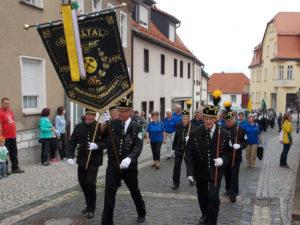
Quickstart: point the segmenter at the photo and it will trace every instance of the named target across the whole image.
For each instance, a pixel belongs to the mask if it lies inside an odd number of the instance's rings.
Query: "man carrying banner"
[[[145,205],[138,186],[138,157],[140,156],[143,146],[143,137],[141,127],[131,119],[130,114],[132,107],[132,100],[128,99],[124,99],[119,102],[117,108],[119,111],[119,120],[112,120],[107,126],[103,135],[107,140],[108,164],[106,172],[105,193],[104,207],[103,211],[101,225],[113,225],[113,215],[115,204],[115,197],[118,189],[121,185],[121,181],[123,179],[128,188],[135,204],[138,215],[137,223],[144,223],[146,212]]]
[[[231,110],[231,102],[224,102],[224,106],[226,110],[225,116],[225,120],[226,128],[228,132],[230,141],[229,142],[230,147],[228,150],[230,158],[230,162],[225,166],[224,173],[226,185],[225,186],[226,191],[225,192],[226,195],[229,195],[230,201],[234,203],[236,202],[236,197],[239,193],[239,176],[240,164],[242,160],[242,150],[247,147],[247,142],[244,137],[245,137],[245,131],[238,122],[237,125],[235,119],[233,112]]]
[[[88,219],[92,219],[94,217],[94,213],[96,205],[96,180],[99,166],[101,166],[103,162],[103,153],[101,145],[104,143],[100,141],[100,132],[101,128],[99,123],[97,130],[96,127],[97,123],[95,120],[96,112],[88,109],[86,109],[85,114],[85,122],[82,122],[76,125],[71,137],[71,139],[68,144],[68,158],[67,162],[71,165],[75,164],[74,159],[73,161],[76,146],[79,145],[79,149],[77,157],[78,171],[78,180],[81,188],[85,196],[86,208],[82,210],[82,213],[85,214]],[[86,166],[88,159],[90,151],[92,151],[89,161],[88,167],[86,170]]]
[[[228,132],[218,124],[216,124],[217,116],[219,109],[218,104],[220,101],[221,91],[215,91],[213,95],[214,97],[214,105],[206,105],[203,111],[204,119],[204,126],[199,126],[192,131],[187,144],[187,148],[185,157],[187,164],[193,165],[199,205],[202,213],[202,216],[198,224],[215,225],[217,224],[217,217],[218,217],[220,201],[219,196],[219,191],[224,168],[228,161],[228,156],[227,151],[229,143],[229,139]]]

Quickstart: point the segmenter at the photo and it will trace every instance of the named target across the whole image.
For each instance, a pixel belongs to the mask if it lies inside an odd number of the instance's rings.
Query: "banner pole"
[[[95,129],[92,141],[93,143],[95,141],[96,135],[98,128],[100,120],[100,112],[99,115]],[[87,160],[85,169],[86,169],[87,171],[88,167],[89,164],[92,151],[93,150],[89,150],[88,160],[87,158]]]
[[[123,8],[127,6],[127,4],[123,2],[122,4],[108,9],[106,9],[99,11],[79,15],[78,18],[90,16],[104,13],[121,8]],[[62,19],[58,19],[58,20],[51,21],[44,23],[39,23],[31,25],[27,24],[24,24],[24,29],[29,30],[31,28],[44,26],[49,25],[60,22],[62,22]]]

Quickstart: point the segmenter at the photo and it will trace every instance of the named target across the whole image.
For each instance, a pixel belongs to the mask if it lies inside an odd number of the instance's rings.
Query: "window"
[[[102,7],[102,0],[92,0],[92,10],[93,12],[97,11],[101,11]]]
[[[40,111],[45,105],[45,59],[38,59],[30,57],[21,56],[20,60],[21,62],[21,82],[23,106],[23,113],[40,113]]]
[[[293,79],[293,66],[288,66],[287,73],[287,79]]]
[[[149,50],[148,49],[144,49],[144,72],[149,72]]]
[[[139,15],[138,19],[140,24],[145,27],[148,28],[149,20],[149,9],[146,7],[142,5],[139,5]]]
[[[148,114],[147,109],[147,102],[141,102],[141,111],[145,113],[146,119],[147,117],[147,112]]]
[[[266,83],[267,79],[267,68],[265,68],[264,80]]]
[[[279,74],[278,75],[278,79],[283,79],[284,75],[284,66],[279,66],[278,69]]]
[[[176,32],[176,28],[174,24],[169,24],[169,40],[172,40],[170,41],[175,42]]]
[[[165,55],[163,54],[161,54],[161,74],[164,75],[165,73]]]
[[[209,95],[209,101],[212,102],[213,100],[213,95]]]
[[[35,6],[41,8],[43,8],[43,0],[20,0],[20,2],[23,2],[27,4]]]
[[[121,11],[120,12],[120,35],[122,43],[122,46],[125,48],[127,48],[127,14],[125,12]]]
[[[191,65],[192,64],[188,63],[188,79],[192,78],[191,77]]]
[[[232,103],[236,103],[236,99],[237,101],[236,96],[237,95],[231,95],[231,101]]]
[[[177,59],[174,59],[174,77],[177,77]]]
[[[154,110],[154,101],[149,101],[149,113],[152,113]]]
[[[180,77],[183,78],[183,61],[180,61]]]

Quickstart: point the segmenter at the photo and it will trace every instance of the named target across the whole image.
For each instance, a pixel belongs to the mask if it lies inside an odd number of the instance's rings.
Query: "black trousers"
[[[225,166],[224,170],[225,182],[225,189],[230,192],[228,193],[232,196],[237,196],[239,193],[239,180],[240,162],[241,164],[240,160],[239,160],[234,163],[233,167],[231,167],[231,163],[229,163]]]
[[[184,157],[183,154],[176,154],[176,151],[175,154],[175,162],[173,172],[173,183],[177,185],[181,184],[180,183],[181,166],[183,158]],[[186,176],[194,176],[193,169],[190,165],[188,165],[185,160],[186,166]]]
[[[5,141],[5,145],[8,150],[9,154],[9,156],[12,166],[11,164],[11,169],[14,170],[19,169],[18,154],[17,146],[16,142],[16,138],[11,138],[13,139],[6,139]],[[8,161],[6,161],[7,166],[8,165]],[[7,169],[9,168],[7,167],[6,167]]]
[[[60,134],[60,138],[58,139],[58,143],[57,145],[59,153],[61,159],[66,158],[66,150],[65,145],[66,147],[65,138],[65,134]]]
[[[50,153],[50,159],[54,159],[56,157],[56,153],[58,145],[58,139],[56,138],[51,138],[50,145],[49,143]]]
[[[150,144],[153,156],[153,161],[160,161],[160,154],[162,143],[163,142],[150,142]]]
[[[206,216],[206,225],[217,225],[217,221],[219,210],[220,202],[219,196],[220,184],[221,184],[220,180],[215,188],[214,183],[215,182],[202,179],[200,179],[196,178],[196,184],[198,199],[199,204],[202,214]]]
[[[86,204],[87,208],[90,212],[94,212],[96,207],[96,182],[98,170],[99,167],[95,168],[88,168],[88,170],[85,169],[85,166],[78,165],[78,180],[81,188],[84,194]]]
[[[48,158],[51,141],[51,138],[44,138],[39,141],[42,143],[41,154],[41,162],[42,164],[48,162]]]
[[[116,198],[115,197],[118,189],[121,185],[121,179],[123,179],[131,194],[133,200],[136,207],[136,210],[139,216],[144,217],[146,214],[145,204],[141,195],[138,185],[138,169],[122,170],[122,177],[119,173],[115,168],[111,168],[108,165],[106,172],[105,194],[104,207],[102,217],[101,225],[113,225],[113,216]]]
[[[288,155],[291,145],[289,144],[283,144],[283,149],[280,159],[280,165],[287,165],[287,159]]]

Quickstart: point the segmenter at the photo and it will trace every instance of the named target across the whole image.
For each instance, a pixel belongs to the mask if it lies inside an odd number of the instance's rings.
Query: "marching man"
[[[226,165],[229,159],[227,151],[229,143],[229,139],[228,132],[218,124],[216,124],[217,116],[219,109],[218,104],[221,99],[221,92],[217,89],[213,94],[214,98],[213,101],[215,105],[206,105],[203,110],[204,122],[204,126],[197,127],[192,131],[187,144],[187,148],[185,157],[188,164],[192,165],[194,169],[194,176],[195,176],[198,200],[202,214],[202,216],[198,224],[216,225],[219,211],[220,200],[219,197],[219,192],[225,164]]]
[[[141,127],[131,119],[130,115],[132,108],[132,100],[128,99],[122,99],[116,107],[119,111],[119,119],[113,120],[107,125],[103,135],[107,142],[108,164],[106,172],[105,193],[104,207],[103,211],[101,225],[113,225],[113,215],[115,204],[115,197],[118,189],[121,185],[121,180],[123,180],[128,188],[135,204],[138,215],[137,223],[143,223],[145,220],[146,211],[144,202],[139,189],[138,182],[138,157],[140,156],[143,146],[143,136]]]
[[[239,123],[237,125],[236,123],[234,115],[231,109],[231,103],[225,101],[224,106],[226,110],[225,119],[226,128],[228,132],[230,141],[229,142],[229,150],[228,148],[230,158],[230,162],[225,167],[224,175],[226,184],[224,189],[226,189],[225,194],[229,196],[232,203],[236,202],[236,197],[239,193],[239,176],[240,164],[242,160],[242,150],[246,148],[248,144],[244,137],[245,137],[245,130],[241,127]]]
[[[82,210],[82,213],[85,214],[88,219],[92,219],[94,217],[94,213],[96,205],[96,180],[99,167],[103,164],[103,152],[101,147],[100,138],[100,132],[101,128],[99,123],[97,130],[94,141],[93,142],[94,133],[96,129],[97,122],[95,120],[96,112],[92,110],[86,109],[85,112],[85,121],[80,123],[76,125],[72,134],[71,139],[68,144],[68,158],[67,162],[71,165],[75,164],[74,160],[73,160],[76,147],[79,145],[79,149],[77,158],[78,170],[78,180],[81,188],[84,194],[86,204],[86,208]],[[87,169],[86,167],[90,151],[92,151],[90,157]]]

